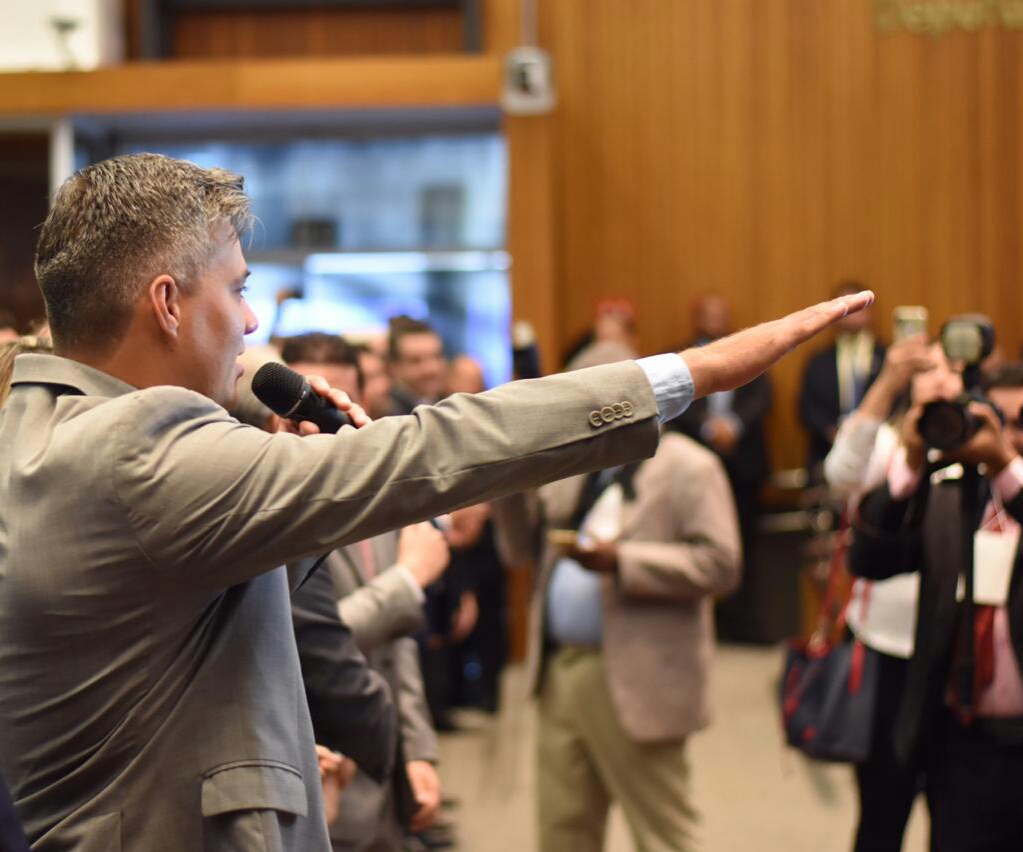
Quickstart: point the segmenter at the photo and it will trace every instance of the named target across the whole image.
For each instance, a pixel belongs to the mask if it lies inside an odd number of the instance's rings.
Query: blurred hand
[[[423,831],[433,823],[438,813],[441,804],[442,792],[440,779],[433,765],[426,761],[411,761],[406,764],[407,774],[416,800],[419,805],[419,809],[413,817],[410,828],[414,832]]]
[[[367,425],[373,421],[360,406],[352,401],[348,395],[342,391],[331,388],[329,384],[324,378],[317,376],[305,377],[315,393],[326,398],[341,411],[347,414],[356,428]],[[297,424],[290,420],[281,420],[281,431],[307,436],[320,433],[320,428],[307,420]]]
[[[398,563],[405,566],[411,573],[419,586],[424,589],[440,578],[450,563],[450,551],[443,533],[427,522],[423,522],[405,527],[400,534],[398,545]]]
[[[955,450],[943,454],[942,459],[968,465],[985,464],[988,476],[997,476],[1018,454],[1004,433],[1000,419],[990,406],[979,402],[970,402],[969,412],[979,419],[982,425],[976,434],[963,445]]]
[[[711,446],[723,455],[729,455],[734,451],[739,435],[734,423],[730,418],[722,416],[712,416],[706,421],[707,439]]]
[[[918,471],[922,469],[926,461],[927,448],[919,432],[919,421],[923,411],[925,402],[915,402],[903,417],[901,428],[901,439],[906,451],[906,457],[907,463],[911,470]]]
[[[474,593],[467,591],[461,594],[458,608],[452,621],[451,638],[455,643],[461,643],[472,633],[478,620],[479,612],[479,606],[478,599]]]
[[[922,334],[909,337],[893,344],[887,349],[883,366],[876,383],[883,385],[891,396],[895,397],[907,390],[914,375],[933,369],[935,364],[930,344],[926,335]]]
[[[450,512],[450,525],[446,534],[449,545],[454,549],[466,549],[476,544],[482,535],[487,521],[491,515],[489,503],[483,503]]]
[[[567,557],[577,561],[584,569],[601,574],[614,574],[618,568],[617,544],[612,541],[597,541],[585,546],[577,544],[567,546],[565,550]]]
[[[341,794],[351,781],[356,771],[356,765],[353,761],[321,745],[316,745],[316,751],[318,760],[325,810],[326,821],[328,826],[333,824],[336,820],[340,809]]]
[[[734,389],[748,383],[764,372],[789,351],[850,314],[860,311],[873,303],[874,295],[869,290],[857,294],[845,296],[798,311],[782,318],[747,329],[704,346],[687,350],[681,353],[689,368],[694,382],[696,399],[718,391]]]

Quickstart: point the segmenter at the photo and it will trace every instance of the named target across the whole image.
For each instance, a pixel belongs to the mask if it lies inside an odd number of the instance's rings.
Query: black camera
[[[993,325],[987,317],[980,315],[965,315],[949,319],[942,328],[940,338],[946,357],[954,364],[962,364],[964,392],[952,400],[937,400],[926,405],[918,422],[918,431],[927,446],[942,451],[953,450],[967,442],[981,427],[982,421],[968,409],[972,401],[992,405],[981,392],[980,365],[994,350],[995,336]]]

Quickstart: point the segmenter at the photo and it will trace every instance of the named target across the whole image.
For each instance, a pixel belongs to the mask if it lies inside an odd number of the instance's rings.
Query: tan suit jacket
[[[618,549],[619,565],[617,577],[602,577],[603,653],[611,698],[625,731],[638,742],[676,741],[707,725],[711,717],[709,679],[714,640],[712,598],[732,591],[740,581],[741,549],[734,503],[726,476],[718,457],[688,438],[670,433],[663,436],[656,455],[641,465],[634,478],[635,500],[625,501]],[[498,502],[498,542],[511,565],[528,561],[537,523],[547,529],[565,528],[574,512],[586,477],[577,476],[541,487],[531,505],[520,497]],[[527,664],[532,690],[539,691],[543,674],[545,642],[544,612],[547,590],[560,550],[548,544],[544,549],[530,610]]]
[[[244,427],[206,397],[174,386],[136,390],[105,374],[57,356],[25,355],[16,360],[12,392],[0,415],[0,764],[35,852],[75,849],[79,852],[248,849],[253,847],[311,852],[329,849],[308,711],[290,622],[288,574],[276,567],[466,505],[539,485],[543,481],[650,455],[657,445],[656,399],[640,366],[628,364],[507,386],[479,396],[456,397],[407,417],[389,418],[358,430],[305,438]],[[600,410],[622,413],[604,421]]]

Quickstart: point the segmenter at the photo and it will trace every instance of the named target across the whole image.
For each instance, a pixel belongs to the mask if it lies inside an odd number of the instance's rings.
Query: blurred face
[[[953,370],[951,365],[945,356],[940,344],[934,344],[929,351],[933,366],[930,370],[916,374],[911,381],[911,396],[914,403],[925,404],[932,401],[952,399],[963,391],[962,376]]]
[[[258,324],[254,314],[244,298],[245,282],[249,274],[237,237],[225,234],[222,239],[217,239],[212,257],[206,267],[181,299],[181,321],[177,353],[184,386],[203,394],[229,410],[236,403],[236,384],[243,371],[237,360],[245,349],[244,336],[254,331]]]
[[[844,318],[836,324],[836,329],[841,333],[847,333],[854,334],[871,328],[873,324],[874,310],[872,306]],[[851,293],[842,293],[841,295],[850,295]]]
[[[402,336],[398,342],[398,356],[392,367],[394,379],[409,389],[420,398],[430,401],[436,401],[441,397],[445,389],[446,369],[441,340],[435,333],[414,333]]]
[[[1016,450],[1023,455],[1023,425],[1020,421],[1021,409],[1023,409],[1023,388],[993,388],[986,394],[1003,416],[1005,423],[1004,432]]]
[[[697,308],[696,321],[696,331],[698,336],[716,340],[728,334],[731,329],[731,319],[729,307],[723,298],[716,297],[709,297],[701,300]]]
[[[474,394],[482,392],[485,386],[481,368],[471,357],[461,356],[452,361],[448,376],[448,393],[469,393]]]
[[[384,360],[374,352],[360,352],[359,359],[364,378],[363,405],[369,415],[375,419],[386,415],[390,406],[389,397],[391,389],[391,380],[386,368]]]
[[[305,377],[316,375],[323,377],[331,387],[343,391],[355,402],[361,405],[361,394],[358,385],[358,372],[354,366],[345,364],[327,363],[298,362],[288,366]]]

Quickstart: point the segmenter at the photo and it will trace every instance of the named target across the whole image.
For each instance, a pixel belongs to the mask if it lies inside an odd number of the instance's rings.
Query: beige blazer
[[[174,386],[136,390],[107,375],[58,356],[25,355],[16,360],[12,392],[0,415],[0,764],[35,852],[87,852],[248,849],[258,836],[267,849],[318,852],[329,849],[310,724],[290,619],[288,574],[276,567],[448,511],[594,468],[615,465],[652,454],[657,442],[655,397],[641,368],[632,363],[509,386],[479,396],[455,397],[436,406],[332,436],[270,435],[240,424],[206,397]],[[621,412],[604,421],[600,410]]]
[[[684,436],[665,433],[655,456],[641,465],[634,478],[635,500],[624,502],[617,577],[602,579],[603,633],[602,648],[610,693],[624,729],[638,742],[655,742],[681,739],[711,722],[709,678],[714,647],[712,598],[732,592],[740,580],[741,546],[733,499],[724,470],[714,454]],[[586,477],[577,476],[541,487],[531,505],[521,497],[498,502],[498,543],[510,565],[528,562],[536,524],[546,530],[566,527],[575,509]],[[560,550],[547,544],[541,557],[538,579],[530,606],[527,666],[532,690],[539,691],[544,671],[544,611],[547,590]]]

